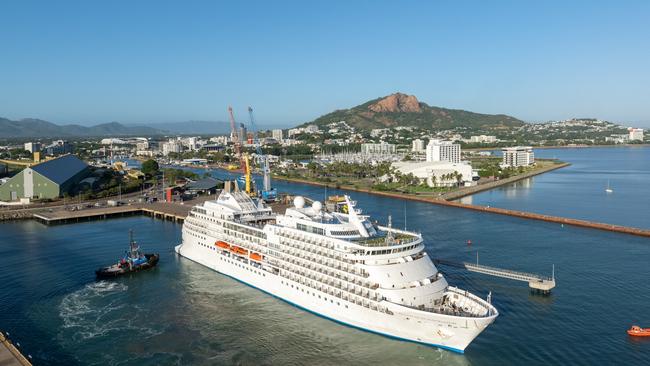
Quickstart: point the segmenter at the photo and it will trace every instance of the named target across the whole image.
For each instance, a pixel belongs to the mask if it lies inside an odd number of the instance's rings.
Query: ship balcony
[[[326,257],[326,259],[318,258],[320,259],[314,259],[313,257],[315,253],[305,250],[293,248],[285,251],[287,254],[313,262],[331,268],[336,269],[340,271],[349,273],[366,278],[370,276],[365,270],[356,268],[351,261],[346,261],[339,259],[320,255],[320,257]],[[342,266],[340,263],[342,262],[351,266]],[[328,261],[327,259],[331,259],[333,261]]]
[[[343,282],[331,277],[329,274],[320,272],[315,270],[304,271],[305,268],[295,263],[291,264],[297,265],[300,269],[291,268],[288,266],[281,266],[286,270],[291,272],[311,279],[317,281],[322,284],[335,287],[341,290],[347,291],[361,296],[368,297],[380,298],[382,296],[375,292],[370,291],[378,288],[377,284],[368,286],[368,284],[359,281],[349,282]],[[306,273],[310,271],[318,273]]]
[[[384,300],[384,297],[377,293],[366,290],[361,290],[357,288],[350,289],[335,283],[325,283],[302,273],[297,272],[289,268],[284,268],[282,269],[290,274],[286,277],[301,284],[317,289],[320,291],[345,300],[354,302],[360,305],[364,304],[367,308],[373,304],[367,300],[378,302]],[[378,308],[375,303],[376,311]],[[318,282],[315,284],[312,282],[314,281]]]
[[[299,264],[304,267],[321,273],[325,273],[331,276],[339,279],[343,279],[347,281],[354,282],[364,282],[354,277],[359,275],[354,271],[344,269],[340,266],[336,267],[326,265],[322,263],[315,262],[307,258],[299,256],[294,256],[304,261]],[[369,273],[364,276],[360,276],[365,278],[369,277]],[[343,271],[343,274],[339,273]],[[331,270],[335,269],[336,271]]]

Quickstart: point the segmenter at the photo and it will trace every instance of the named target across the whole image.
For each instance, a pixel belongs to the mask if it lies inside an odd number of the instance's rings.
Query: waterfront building
[[[42,147],[42,146],[40,142],[28,142],[24,144],[24,150],[31,152],[29,153],[40,152]]]
[[[207,177],[200,180],[187,183],[184,187],[186,193],[194,195],[203,194],[214,194],[218,188],[223,187],[223,181],[217,179],[212,177]]]
[[[438,271],[428,254],[421,234],[393,228],[389,218],[388,225],[381,225],[363,213],[348,196],[344,197],[344,210],[326,210],[318,200],[306,206],[305,198],[298,196],[283,214],[274,212],[261,201],[252,199],[245,192],[223,189],[218,198],[193,207],[183,224],[182,243],[174,248],[178,254],[215,271],[224,274],[304,309],[347,325],[392,337],[439,347],[462,353],[471,342],[496,319],[498,312],[491,303],[467,291],[448,285],[444,275]]]
[[[61,196],[65,193],[70,193],[76,190],[76,185],[89,174],[89,169],[87,164],[73,155],[65,155],[26,168],[11,178],[4,184],[0,188],[0,200],[5,201],[14,201],[23,198],[37,199],[56,198]]]
[[[612,135],[605,137],[605,142],[612,142],[616,144],[624,144],[628,142],[629,142],[629,134],[612,134]]]
[[[629,133],[629,141],[643,141],[644,139],[644,130],[640,128],[630,128],[628,129]]]
[[[412,142],[412,152],[415,153],[420,153],[425,152],[425,145],[423,140],[419,139],[414,139]]]
[[[443,162],[460,163],[461,159],[461,149],[460,144],[456,144],[449,141],[442,141],[434,139],[431,139],[427,145],[426,150],[426,162]]]
[[[278,141],[281,142],[283,141],[283,130],[281,129],[275,129],[273,130],[272,131],[272,138],[273,138]]]
[[[366,155],[388,155],[396,153],[396,145],[387,143],[383,141],[379,143],[367,143],[361,144],[361,154]]]
[[[534,157],[534,153],[532,147],[516,146],[518,147],[508,147],[502,149],[503,157],[501,167],[524,167],[532,165],[535,163]]]
[[[448,187],[460,185],[463,186],[470,186],[475,184],[473,180],[474,173],[471,165],[467,163],[461,163],[443,162],[439,161],[435,162],[419,162],[405,161],[403,162],[396,162],[391,165],[398,172],[403,175],[412,174],[422,182],[424,182],[430,187]]]

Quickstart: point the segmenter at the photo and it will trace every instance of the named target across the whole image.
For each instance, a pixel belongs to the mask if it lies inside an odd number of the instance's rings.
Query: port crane
[[[263,187],[259,194],[264,202],[273,202],[277,200],[277,190],[271,187],[271,176],[268,158],[262,151],[254,116],[252,107],[248,106],[251,127],[253,130],[253,142],[255,146],[257,155],[261,162],[263,177]],[[250,175],[250,170],[247,164],[247,166]],[[251,179],[248,177],[247,181]]]
[[[244,174],[245,180],[245,190],[249,195],[253,194],[251,183],[250,167],[248,157],[243,155],[242,152],[241,139],[237,130],[233,110],[230,105],[228,108],[231,128],[231,139],[233,140],[235,152],[236,156],[239,161],[239,167]]]

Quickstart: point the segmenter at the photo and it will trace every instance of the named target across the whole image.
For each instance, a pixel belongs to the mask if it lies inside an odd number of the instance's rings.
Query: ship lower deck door
[[[11,194],[11,200],[13,201],[17,200],[17,193],[16,191],[12,191]]]

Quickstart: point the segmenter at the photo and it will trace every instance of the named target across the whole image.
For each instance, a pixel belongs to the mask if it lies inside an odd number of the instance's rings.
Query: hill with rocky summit
[[[430,106],[420,101],[414,96],[401,93],[396,93],[385,97],[379,98],[349,109],[337,110],[316,119],[309,123],[323,126],[333,122],[345,121],[351,126],[364,130],[402,126],[411,126],[431,130],[443,130],[464,127],[476,130],[502,130],[521,126],[526,123],[511,116],[500,114],[495,115],[475,113],[463,110],[452,109]]]

